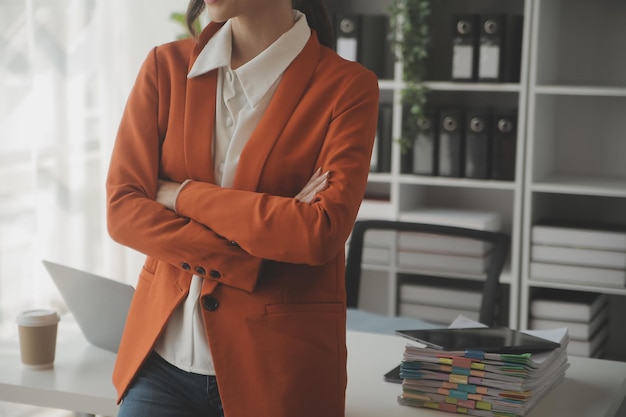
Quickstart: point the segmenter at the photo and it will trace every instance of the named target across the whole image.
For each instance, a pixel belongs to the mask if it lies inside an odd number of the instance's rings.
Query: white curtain
[[[0,0],[0,336],[12,330],[15,315],[22,309],[46,307],[63,308],[60,296],[40,262],[43,258],[134,284],[143,256],[113,243],[106,232],[104,182],[117,126],[127,96],[139,66],[151,46],[174,39],[181,29],[169,20],[169,12],[185,10],[186,0],[153,1],[135,0]]]

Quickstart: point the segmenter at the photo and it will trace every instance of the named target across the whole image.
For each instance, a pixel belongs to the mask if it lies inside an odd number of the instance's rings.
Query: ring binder
[[[388,39],[387,35],[389,31],[389,17],[385,15],[360,15],[360,28],[357,51],[357,58],[359,62],[369,69],[376,73],[378,79],[389,79],[393,78],[394,72],[395,58],[392,53],[391,43]]]
[[[465,15],[455,15],[453,19],[452,58],[452,68],[451,79],[457,81],[475,81],[477,72],[477,29],[476,27],[477,15],[463,14]]]
[[[379,107],[378,131],[377,152],[377,172],[391,172],[391,152],[393,139],[392,138],[392,125],[393,109],[391,103],[381,103]]]
[[[359,17],[356,15],[337,15],[335,18],[336,46],[336,52],[345,59],[353,61],[357,61],[358,57],[359,29]]]
[[[496,114],[493,119],[492,157],[491,178],[499,180],[514,180],[515,173],[517,135],[517,123],[516,114]]]
[[[505,20],[503,15],[485,15],[480,18],[479,58],[478,71],[478,80],[484,82],[499,82],[503,80],[503,59],[504,55],[503,51],[504,43],[503,28]]]
[[[413,164],[412,173],[419,175],[437,175],[437,150],[438,146],[437,127],[436,119],[434,113],[430,112],[423,115],[417,120],[418,132],[413,144]]]
[[[465,157],[465,177],[471,178],[488,179],[490,174],[490,153],[491,149],[490,118],[490,114],[486,112],[473,111],[468,113],[466,120],[467,120],[465,145],[466,146]]]
[[[446,110],[441,112],[440,117],[438,171],[440,176],[459,177],[463,176],[463,167],[464,137],[462,128],[463,124],[463,113],[459,110]]]
[[[503,82],[518,83],[520,80],[522,46],[523,30],[523,21],[524,17],[521,15],[507,15],[505,20],[503,58],[502,62],[503,66]]]

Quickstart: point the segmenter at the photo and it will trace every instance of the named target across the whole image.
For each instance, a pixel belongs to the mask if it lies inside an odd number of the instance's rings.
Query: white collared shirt
[[[216,118],[213,142],[213,151],[216,183],[228,188],[232,187],[241,152],[268,106],[279,84],[285,70],[302,50],[310,37],[311,32],[304,15],[294,10],[295,25],[253,59],[233,71],[230,66],[232,47],[232,24],[229,20],[218,30],[201,51],[188,74],[188,78],[199,76],[213,70],[218,70],[216,105]],[[215,374],[213,363],[205,332],[200,300],[202,278],[194,274],[187,300],[175,310],[154,349],[165,359],[184,371],[204,374]]]
[[[224,187],[232,187],[240,155],[248,139],[264,113],[282,77],[283,72],[304,47],[310,36],[310,31],[304,15],[295,10],[294,15],[295,25],[255,58],[234,70],[230,68],[232,46],[231,21],[227,21],[224,25],[209,41],[199,55],[188,75],[194,77],[216,69],[218,70],[215,135],[213,145],[216,182]]]

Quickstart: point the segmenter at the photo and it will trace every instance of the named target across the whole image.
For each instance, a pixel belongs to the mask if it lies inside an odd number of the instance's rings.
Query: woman
[[[187,20],[192,23],[206,8],[211,22],[197,37],[156,47],[148,54],[127,102],[112,155],[107,182],[109,232],[113,239],[147,255],[130,309],[113,376],[121,404],[119,417],[137,416],[330,417],[344,416],[346,377],[344,248],[365,190],[378,110],[378,85],[374,74],[356,63],[343,60],[334,53],[323,0],[304,0],[294,8],[289,0],[191,0]]]

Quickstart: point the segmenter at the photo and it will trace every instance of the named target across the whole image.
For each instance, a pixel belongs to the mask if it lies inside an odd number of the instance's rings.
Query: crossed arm
[[[328,171],[323,173],[321,168],[317,169],[307,183],[302,189],[294,198],[301,202],[309,204],[313,201],[316,194],[321,191],[327,188],[328,184],[328,178],[330,174]],[[175,182],[160,180],[159,179],[156,197],[156,201],[171,210],[175,211],[176,199],[180,190],[187,184],[184,182],[180,184]]]

